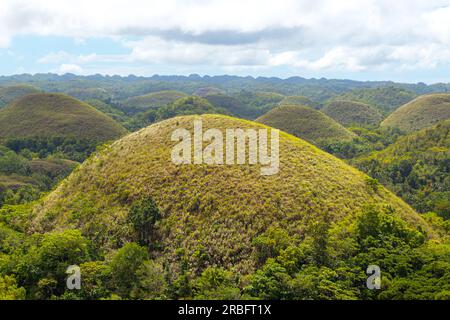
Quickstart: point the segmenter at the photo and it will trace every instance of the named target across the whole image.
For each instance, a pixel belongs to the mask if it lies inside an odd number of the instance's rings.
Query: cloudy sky
[[[216,0],[163,0],[159,1],[121,0],[70,0],[0,0],[0,75],[45,72],[87,74],[151,75],[156,74],[226,74],[288,77],[293,76],[339,78],[366,80],[392,80],[410,82],[450,82],[450,0]]]

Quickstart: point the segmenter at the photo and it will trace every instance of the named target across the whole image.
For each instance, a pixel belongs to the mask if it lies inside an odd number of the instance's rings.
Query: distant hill
[[[207,97],[209,95],[224,94],[224,91],[218,88],[209,86],[210,87],[205,87],[197,89],[193,94],[195,96],[203,97]]]
[[[5,106],[14,100],[21,97],[31,93],[36,93],[41,91],[40,89],[34,86],[27,84],[16,84],[18,85],[13,85],[4,87],[0,87],[0,108],[4,107]]]
[[[194,96],[189,96],[177,100],[171,104],[157,110],[157,120],[162,120],[177,116],[184,115],[199,115],[208,113],[213,114],[217,113],[220,114],[227,114],[227,111],[223,109],[215,107],[211,104],[205,99],[200,97]]]
[[[206,96],[205,95],[205,99],[213,105],[213,106],[227,110],[231,114],[238,117],[248,119],[254,119],[258,117],[262,112],[258,108],[247,105],[242,102],[234,97],[222,94],[210,94]]]
[[[79,88],[71,89],[65,92],[67,94],[77,99],[84,101],[92,99],[96,99],[104,101],[111,98],[111,93],[106,90],[107,89],[101,88],[97,88],[93,87],[95,88]]]
[[[127,133],[123,127],[112,119],[91,106],[73,98],[63,94],[47,93],[38,93],[24,96],[7,107],[0,110],[0,138],[43,137],[74,137],[82,139],[87,139],[99,141],[113,140]]]
[[[279,104],[282,105],[301,105],[306,106],[317,109],[321,106],[317,103],[304,96],[288,96],[281,100]]]
[[[175,101],[179,99],[187,96],[187,94],[178,91],[170,90],[164,90],[166,91],[161,91],[139,96],[129,98],[122,103],[125,109],[136,109],[136,111],[144,111],[148,109],[157,108],[162,107]]]
[[[45,231],[78,228],[86,236],[105,249],[113,248],[129,241],[145,242],[152,255],[160,257],[161,261],[170,271],[169,277],[174,280],[186,274],[199,275],[208,265],[236,271],[232,274],[243,275],[253,272],[270,257],[278,257],[279,249],[264,251],[274,243],[280,243],[282,249],[291,244],[293,251],[286,252],[286,256],[299,255],[301,261],[314,261],[316,249],[344,252],[347,258],[353,249],[331,239],[328,247],[326,238],[329,230],[335,230],[337,225],[350,225],[369,206],[389,206],[390,216],[399,219],[410,228],[420,228],[432,236],[431,228],[406,204],[382,187],[375,188],[369,184],[365,175],[334,157],[299,139],[285,133],[280,133],[280,172],[272,176],[261,176],[260,165],[176,165],[170,160],[174,143],[170,138],[175,129],[183,128],[193,132],[193,120],[202,120],[204,130],[211,128],[222,130],[233,128],[245,128],[262,129],[266,127],[257,123],[219,115],[177,117],[155,124],[121,139],[88,160],[41,203],[34,207],[33,231]],[[151,214],[152,222],[139,229],[132,223],[135,212]],[[346,239],[356,228],[346,228],[342,235]],[[294,251],[301,242],[306,251]],[[335,231],[339,240],[341,235]]]
[[[347,140],[351,140],[355,135],[337,122],[321,112],[306,106],[290,105],[282,105],[270,111],[256,120],[258,122],[284,131],[315,144],[319,144],[327,140],[335,140],[340,141]]]
[[[253,92],[242,90],[241,91],[230,95],[235,98],[245,105],[249,107],[254,110],[254,119],[264,114],[278,105],[285,97],[284,95],[278,93],[270,92],[263,92],[259,91]]]
[[[356,166],[368,173],[395,192],[412,205],[419,212],[435,211],[446,218],[450,218],[450,182],[449,178],[450,164],[450,119],[433,126],[400,138],[398,141],[381,151],[372,153],[368,156],[357,158],[353,162]]]
[[[435,125],[439,122],[450,118],[450,94],[432,94],[421,96],[406,104],[399,108],[385,119],[381,124],[382,127],[390,127],[397,128],[405,132],[411,132]]]
[[[216,114],[229,114],[228,110],[214,106],[205,99],[198,96],[187,96],[165,106],[155,109],[150,109],[133,117],[126,125],[126,127],[133,131],[140,129],[147,126],[152,123],[177,116],[186,115]]]
[[[366,104],[358,102],[353,101],[339,100],[328,102],[321,111],[335,120],[344,126],[349,126],[354,125],[361,126],[374,125],[378,125],[382,121],[383,117],[379,111],[372,107]]]
[[[414,99],[417,95],[416,93],[397,87],[388,86],[386,87],[372,88],[368,88],[356,89],[333,98],[333,100],[343,100],[358,101],[372,106],[378,109],[384,113],[389,113],[396,109],[400,106]]]

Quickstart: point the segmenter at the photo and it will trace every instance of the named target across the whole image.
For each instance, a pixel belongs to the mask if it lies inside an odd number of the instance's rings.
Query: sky
[[[76,0],[0,0],[0,75],[28,73],[57,73],[126,75],[133,74],[143,76],[180,74],[261,76],[333,78],[363,80],[386,80],[429,83],[450,82],[450,0],[228,0],[163,0],[159,1],[123,0]]]

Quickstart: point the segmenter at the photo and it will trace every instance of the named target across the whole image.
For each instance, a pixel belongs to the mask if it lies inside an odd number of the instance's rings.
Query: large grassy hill
[[[350,126],[354,125],[361,126],[374,125],[378,125],[383,118],[380,112],[372,107],[366,104],[358,102],[342,100],[336,100],[326,104],[326,105],[321,111],[323,112],[344,126]]]
[[[266,114],[257,119],[256,121],[264,124],[287,132],[295,136],[303,139],[315,144],[319,144],[327,140],[333,140],[340,141],[351,140],[355,135],[334,120],[321,112],[306,106],[292,105],[283,105],[271,110]]]
[[[115,139],[127,133],[126,130],[120,125],[112,119],[91,106],[66,95],[60,94],[37,93],[24,96],[7,107],[0,110],[0,138],[56,137],[72,137],[97,141],[103,141]]]
[[[14,100],[25,95],[32,93],[36,93],[41,91],[40,89],[34,86],[27,84],[19,84],[15,85],[8,86],[2,87],[0,87],[0,108],[5,106]]]
[[[399,108],[384,120],[381,124],[382,127],[390,127],[397,128],[405,132],[411,132],[435,125],[439,122],[450,118],[450,94],[432,94],[421,96],[406,104]]]
[[[220,115],[178,117],[160,122],[123,138],[89,159],[40,204],[35,207],[33,231],[47,231],[78,227],[88,237],[107,248],[114,248],[138,237],[130,223],[129,213],[134,204],[150,199],[156,202],[161,214],[161,220],[156,224],[156,228],[145,232],[151,238],[152,248],[162,248],[162,259],[173,268],[174,276],[179,272],[178,265],[182,256],[189,269],[196,272],[209,265],[248,273],[256,267],[257,261],[252,258],[255,250],[255,238],[271,228],[281,228],[298,243],[318,232],[325,232],[323,228],[331,228],[334,224],[349,223],[369,205],[389,206],[392,214],[405,220],[412,227],[419,227],[431,237],[433,233],[427,225],[410,207],[384,188],[371,186],[365,175],[334,157],[299,139],[285,133],[280,132],[280,172],[271,176],[261,176],[259,165],[175,165],[171,160],[172,147],[171,134],[176,128],[184,128],[193,131],[193,120],[202,120],[204,129],[215,128],[223,130],[233,128],[247,128],[262,129],[267,127],[260,124]]]

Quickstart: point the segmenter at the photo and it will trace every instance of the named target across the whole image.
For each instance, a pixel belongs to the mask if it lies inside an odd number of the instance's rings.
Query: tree
[[[112,278],[112,283],[118,294],[123,297],[129,297],[132,290],[136,288],[139,284],[139,278],[137,274],[138,269],[143,265],[144,261],[148,260],[148,253],[146,248],[142,247],[135,243],[128,243],[114,253],[109,265],[110,265]]]
[[[130,210],[128,218],[138,235],[138,240],[139,244],[145,246],[149,246],[154,239],[156,231],[155,226],[157,222],[161,219],[161,215],[159,210],[156,204],[152,198],[146,198],[138,201],[133,204]]]
[[[25,299],[25,296],[26,292],[24,288],[20,287],[17,286],[17,283],[15,278],[11,276],[5,275],[7,276],[0,276],[0,300],[20,300]]]
[[[138,280],[138,287],[133,290],[132,296],[137,298],[154,300],[157,299],[167,299],[167,283],[165,277],[164,270],[162,265],[152,260],[149,260],[144,262],[136,272]]]

